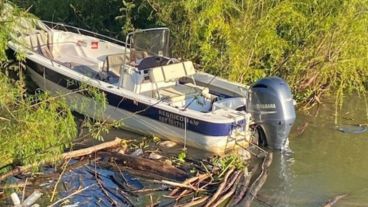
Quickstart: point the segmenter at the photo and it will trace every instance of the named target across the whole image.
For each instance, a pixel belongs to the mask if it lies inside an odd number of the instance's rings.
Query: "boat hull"
[[[223,154],[235,147],[235,139],[229,139],[229,135],[221,136],[215,136],[207,135],[191,131],[184,128],[175,126],[144,116],[108,104],[103,114],[96,114],[97,106],[94,100],[85,96],[80,93],[73,93],[73,91],[61,86],[58,84],[45,78],[28,65],[27,70],[33,80],[42,90],[47,91],[52,95],[69,94],[65,97],[71,108],[79,113],[98,119],[103,119],[111,121],[121,121],[121,128],[141,134],[151,136],[155,136],[181,143],[187,146],[193,147],[217,154]],[[80,106],[82,102],[84,106]]]

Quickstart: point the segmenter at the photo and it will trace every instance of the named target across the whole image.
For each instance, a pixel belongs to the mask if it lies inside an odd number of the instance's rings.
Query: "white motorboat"
[[[165,28],[157,28],[136,31],[128,34],[125,42],[67,25],[48,22],[43,22],[33,31],[22,35],[23,43],[9,42],[9,48],[16,52],[20,50],[25,51],[27,70],[33,80],[40,88],[53,94],[68,93],[67,99],[73,109],[83,114],[99,119],[121,121],[123,128],[144,134],[160,137],[215,153],[221,154],[233,148],[236,144],[251,142],[251,134],[256,131],[255,142],[276,149],[280,149],[285,145],[289,133],[295,119],[294,101],[288,85],[281,79],[277,77],[268,77],[260,80],[249,87],[236,83],[202,72],[198,72],[191,61],[183,61],[170,57],[169,44],[169,30]],[[108,105],[102,116],[97,116],[95,112],[98,108],[94,100],[82,93],[70,93],[80,88],[83,84],[96,88],[106,95]],[[90,103],[89,107],[82,107],[77,103],[86,102]]]

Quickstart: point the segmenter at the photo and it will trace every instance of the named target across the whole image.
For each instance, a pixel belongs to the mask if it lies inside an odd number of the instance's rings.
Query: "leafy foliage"
[[[344,92],[356,91],[360,92],[367,91],[365,86],[368,74],[367,48],[366,44],[368,37],[366,23],[368,19],[368,0],[323,0],[319,1],[309,0],[263,0],[259,1],[253,0],[234,1],[230,0],[180,0],[176,1],[158,0],[122,0],[104,1],[100,0],[88,1],[67,0],[62,2],[54,0],[35,0],[29,1],[13,0],[26,8],[32,5],[31,11],[43,19],[60,21],[107,34],[114,35],[119,34],[121,27],[125,33],[135,29],[159,26],[168,26],[172,32],[172,44],[173,56],[195,61],[206,71],[238,82],[249,83],[266,76],[275,75],[283,77],[290,84],[298,101],[309,104],[319,101],[319,97],[326,92],[337,94],[338,100],[342,100]]]
[[[72,140],[76,135],[76,125],[72,114],[65,101],[61,99],[50,101],[50,97],[46,94],[42,93],[31,96],[25,94],[24,84],[22,84],[23,80],[15,82],[12,81],[2,73],[0,73],[0,80],[2,84],[0,88],[0,148],[0,169],[9,163],[18,164],[28,164],[38,162],[47,157],[54,157],[63,152],[64,148],[70,146]]]
[[[27,93],[23,73],[16,74],[8,68],[0,66],[0,150],[0,171],[7,170],[6,166],[13,165],[34,164],[38,163],[46,158],[53,158],[58,159],[58,155],[62,153],[66,147],[70,147],[73,139],[77,134],[77,127],[70,108],[67,104],[65,99],[69,94],[61,94],[57,96],[50,96],[46,93],[36,93],[34,95]],[[32,31],[35,24],[36,18],[26,12],[19,9],[7,2],[0,1],[0,14],[2,14],[0,24],[4,24],[0,29],[0,65],[7,65],[2,63],[7,60],[6,53],[7,44],[9,40],[16,42],[21,43],[20,33]],[[107,104],[104,94],[97,90],[86,86],[81,86],[80,90],[72,93],[83,92],[93,99],[92,103],[84,100],[80,101],[80,109],[93,106],[95,108],[94,113],[90,116],[97,117],[101,117],[106,108]],[[109,127],[118,125],[115,123],[111,123],[95,121],[88,118],[88,129],[95,138],[102,139],[101,134],[108,132]],[[10,79],[8,74],[19,75],[18,80]],[[18,59],[23,57],[22,53],[18,53]]]
[[[147,0],[148,4],[152,6],[159,23],[167,25],[173,32],[174,41],[173,45],[174,51],[179,56],[194,60],[203,66],[205,70],[244,83],[252,82],[264,76],[277,75],[286,79],[291,86],[298,100],[308,103],[314,103],[324,91],[337,92],[338,98],[342,98],[344,91],[365,91],[364,83],[368,78],[368,63],[367,59],[368,49],[366,45],[368,38],[368,29],[366,25],[368,18],[368,2],[355,0],[351,1],[338,0],[322,1],[304,0],[300,1],[292,0],[281,1],[269,0],[256,1],[252,0],[241,1],[223,0],[205,0],[201,1],[189,0],[182,0],[171,2],[164,0]]]
[[[0,62],[4,62],[7,58],[6,53],[8,47],[7,46],[8,41],[11,40],[16,41],[18,32],[24,30],[24,29],[21,24],[21,20],[26,17],[31,23],[34,18],[33,17],[33,16],[24,11],[17,8],[8,3],[4,3],[4,2],[0,0]],[[21,55],[21,52],[20,54],[17,55]],[[21,58],[21,56],[18,57]]]
[[[243,169],[245,168],[247,163],[242,158],[241,156],[234,154],[228,154],[228,155],[220,157],[214,158],[213,162],[215,166],[219,167],[220,170],[223,174],[227,169],[232,168],[239,169]]]
[[[122,23],[115,20],[115,17],[120,15],[119,9],[121,5],[121,0],[67,0],[60,1],[56,0],[33,0],[29,1],[19,0],[11,0],[22,8],[30,8],[29,11],[44,20],[66,23],[67,24],[81,27],[89,30],[98,32],[112,36],[119,36],[121,31]]]

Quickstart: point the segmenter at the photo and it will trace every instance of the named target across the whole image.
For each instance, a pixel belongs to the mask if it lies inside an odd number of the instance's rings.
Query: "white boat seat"
[[[123,64],[124,64],[129,61],[129,57],[125,54],[124,53],[121,53],[117,54],[111,54],[106,56],[104,62],[103,61],[102,71],[106,71],[106,72],[110,71],[111,72],[115,75],[119,77],[120,77],[120,70]]]
[[[176,84],[172,86],[159,88],[157,84],[163,82],[167,83],[174,82],[172,83],[178,82],[179,78],[192,76],[196,73],[192,61],[186,61],[178,63],[156,67],[149,70],[149,76],[152,83],[156,84],[156,89],[157,91],[155,95],[159,98],[163,99],[168,102],[179,102],[193,97],[197,95],[205,94],[209,94],[208,88],[201,87],[190,83],[184,84]]]
[[[176,81],[180,78],[186,76],[191,76],[195,74],[195,70],[192,62],[190,61],[186,61],[184,62],[176,63],[168,65],[156,67],[149,70],[149,76],[152,82],[154,83],[161,82],[165,82]]]

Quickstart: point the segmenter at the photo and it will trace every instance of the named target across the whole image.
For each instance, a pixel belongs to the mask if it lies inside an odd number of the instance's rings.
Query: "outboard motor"
[[[296,117],[294,102],[290,89],[286,82],[282,79],[278,77],[268,77],[258,81],[252,85],[249,91],[247,99],[247,112],[251,113],[254,120],[257,125],[258,130],[262,130],[260,133],[265,136],[267,146],[273,149],[282,149],[285,145],[287,141],[289,133]],[[262,140],[262,137],[258,138]]]

